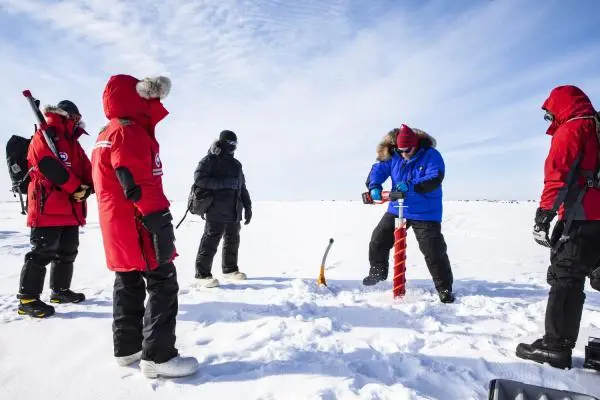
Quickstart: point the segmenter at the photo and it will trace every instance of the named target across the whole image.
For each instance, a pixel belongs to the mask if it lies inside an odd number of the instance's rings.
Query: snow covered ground
[[[168,381],[143,379],[136,368],[118,368],[112,357],[111,318],[112,274],[106,269],[94,203],[88,226],[83,228],[73,287],[84,291],[89,300],[83,304],[58,306],[56,316],[44,321],[17,316],[15,295],[23,257],[28,249],[28,233],[16,203],[0,203],[0,399],[239,399],[486,399],[489,380],[499,377],[600,396],[600,374],[579,369],[562,371],[517,359],[513,352],[518,341],[530,341],[542,334],[547,287],[545,280],[548,253],[532,241],[530,231],[536,203],[448,202],[445,206],[444,230],[455,275],[456,304],[444,305],[439,302],[413,235],[409,233],[407,298],[393,302],[390,282],[366,290],[359,282],[368,270],[367,247],[372,229],[384,211],[384,206],[366,206],[356,202],[272,203],[256,203],[252,224],[243,228],[240,266],[250,279],[241,283],[226,283],[219,289],[196,290],[192,286],[195,254],[204,223],[198,217],[190,216],[177,232],[179,256],[177,263],[181,290],[177,337],[180,353],[197,356],[202,366],[197,377]],[[575,358],[576,367],[583,363],[583,349],[589,335],[600,335],[600,294],[587,286],[588,296]],[[335,239],[327,265],[328,289],[315,286],[321,256],[331,236]],[[173,206],[176,219],[182,217],[182,203]],[[215,261],[214,274],[220,278],[220,254]]]

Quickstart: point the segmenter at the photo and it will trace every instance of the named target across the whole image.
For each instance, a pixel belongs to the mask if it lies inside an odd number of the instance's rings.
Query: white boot
[[[116,361],[119,366],[127,366],[141,360],[142,351],[127,356],[115,357]]]
[[[223,274],[224,278],[231,280],[246,280],[247,278],[246,274],[242,272],[236,271],[235,272],[227,273],[225,273]]]
[[[210,277],[208,278],[196,278],[196,286],[201,287],[208,288],[212,288],[220,286],[220,285],[219,281],[215,278]]]
[[[140,369],[143,375],[147,378],[155,378],[159,377],[170,378],[182,377],[192,375],[197,372],[199,365],[195,357],[184,357],[178,356],[166,362],[162,363],[156,363],[146,360],[140,360]]]

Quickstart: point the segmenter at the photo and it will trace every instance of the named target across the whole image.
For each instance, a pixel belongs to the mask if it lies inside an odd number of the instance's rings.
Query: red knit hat
[[[397,136],[396,142],[397,148],[410,148],[417,147],[418,143],[418,137],[414,131],[406,125],[402,124],[399,129]]]

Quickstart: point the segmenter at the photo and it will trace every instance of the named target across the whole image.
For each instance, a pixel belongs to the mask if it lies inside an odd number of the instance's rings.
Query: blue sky
[[[58,1],[0,0],[0,71],[2,75],[2,148],[10,134],[30,135],[34,120],[20,92],[27,87],[45,104],[68,98],[79,105],[91,135],[81,140],[89,152],[100,128],[106,123],[101,104],[101,93],[110,74],[127,73],[140,77],[166,73],[173,81],[173,90],[164,103],[172,114],[157,129],[165,171],[165,185],[169,198],[186,198],[196,164],[221,129],[233,129],[239,136],[238,158],[243,162],[252,196],[264,200],[359,199],[380,138],[389,130],[403,123],[425,130],[435,137],[448,167],[444,188],[447,199],[484,198],[537,199],[541,190],[543,165],[549,143],[540,106],[553,87],[562,84],[576,84],[589,94],[596,107],[600,107],[600,18],[595,0],[468,0],[396,1],[310,0],[291,2],[280,0],[120,0]],[[1,198],[9,197],[7,171],[0,175]]]

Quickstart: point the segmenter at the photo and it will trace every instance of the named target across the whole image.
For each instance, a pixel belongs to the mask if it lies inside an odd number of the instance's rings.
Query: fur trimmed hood
[[[376,161],[385,161],[389,160],[392,156],[392,152],[396,147],[396,141],[398,129],[393,129],[392,131],[388,132],[388,134],[382,138],[376,149]],[[436,139],[424,131],[416,128],[411,128],[414,133],[418,136],[419,140],[419,148],[430,147],[434,148],[438,145]]]
[[[46,105],[42,108],[42,112],[44,115],[51,114],[55,114],[65,118],[69,118],[69,113],[55,105]],[[85,129],[85,124],[83,120],[80,120],[76,127],[78,127],[82,129]],[[87,132],[83,132],[86,133],[87,135]]]
[[[136,91],[142,98],[147,99],[151,99],[155,98],[162,99],[166,98],[169,93],[171,89],[171,81],[168,77],[162,76],[156,77],[148,77],[141,80],[136,84]]]

